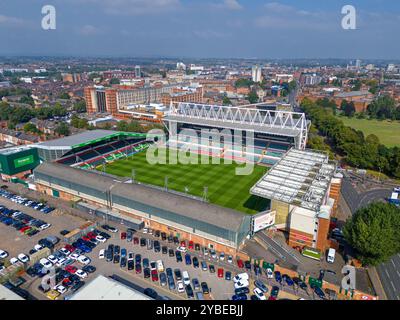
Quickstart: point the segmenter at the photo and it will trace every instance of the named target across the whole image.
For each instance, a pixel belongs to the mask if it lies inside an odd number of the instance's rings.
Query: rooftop
[[[24,300],[23,298],[12,291],[4,286],[0,284],[0,301],[3,300]]]
[[[250,193],[261,197],[280,201],[315,211],[319,211],[329,187],[330,181],[334,174],[336,169],[336,163],[330,160],[325,153],[308,150],[303,151],[292,148],[265,175],[251,188]]]
[[[51,140],[37,144],[38,148],[50,149],[54,148],[59,149],[71,149],[75,146],[91,141],[99,139],[103,139],[109,136],[114,135],[119,132],[108,130],[89,130],[91,131],[86,131],[75,135],[69,136],[63,138]]]
[[[71,296],[70,300],[152,300],[151,298],[138,291],[112,279],[106,277],[102,275],[99,275]]]

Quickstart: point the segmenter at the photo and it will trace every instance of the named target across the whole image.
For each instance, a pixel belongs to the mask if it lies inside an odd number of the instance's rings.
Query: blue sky
[[[400,58],[400,1],[394,0],[286,0],[280,1],[240,0],[24,0],[1,0],[0,5],[0,54],[33,55],[129,56],[134,57],[144,56],[262,58],[359,58],[396,59]],[[54,5],[57,11],[57,30],[44,31],[41,27],[41,7],[48,4]],[[341,25],[341,7],[351,3],[357,10],[357,30],[342,30]]]

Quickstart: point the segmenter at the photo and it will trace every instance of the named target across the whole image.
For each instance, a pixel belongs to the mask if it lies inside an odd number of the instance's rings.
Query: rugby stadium
[[[34,171],[34,178],[38,191],[73,202],[79,208],[103,218],[118,221],[134,228],[150,227],[184,239],[190,239],[202,245],[232,254],[236,254],[247,238],[266,228],[275,226],[275,215],[280,217],[279,228],[290,230],[296,224],[290,225],[290,211],[296,206],[302,208],[296,211],[298,215],[308,215],[314,233],[307,233],[305,245],[315,247],[320,237],[326,240],[326,234],[321,236],[315,228],[315,220],[328,218],[333,205],[330,196],[330,185],[336,168],[326,154],[305,150],[309,125],[304,114],[285,111],[261,110],[255,105],[242,108],[204,105],[188,103],[172,104],[164,120],[168,138],[163,143],[143,134],[95,130],[35,145],[42,162]],[[149,163],[147,153],[158,143],[158,150],[166,150],[167,160],[172,152],[196,151],[200,162],[195,164]],[[241,150],[229,144],[222,144],[213,136],[196,142],[188,136],[188,131],[197,134],[206,129],[228,132],[240,143]],[[295,159],[298,170],[288,175],[288,171],[275,170],[269,175],[270,168],[281,168]],[[237,175],[235,170],[249,164],[254,167],[250,175]],[[283,175],[284,189],[276,178],[275,173]],[[254,138],[250,147],[246,136],[250,132]],[[296,197],[296,203],[289,197],[284,197],[285,192]],[[313,185],[314,181],[320,182],[322,176],[325,183],[318,183],[318,188]],[[299,225],[297,232],[303,232],[304,226]],[[264,192],[265,185],[269,186],[271,192]],[[204,164],[204,158],[208,158],[210,164]]]

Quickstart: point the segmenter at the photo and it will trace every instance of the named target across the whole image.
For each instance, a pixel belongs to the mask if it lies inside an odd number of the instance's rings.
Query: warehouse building
[[[231,254],[236,254],[237,250],[250,232],[251,226],[251,216],[229,209],[194,199],[189,196],[165,190],[161,188],[130,182],[117,177],[108,175],[98,172],[79,169],[71,167],[58,163],[47,162],[42,164],[34,170],[34,178],[38,191],[66,200],[75,202],[82,208],[88,208],[88,212],[100,211],[105,212],[107,218],[117,217],[125,224],[130,225],[135,222],[139,226],[143,225],[184,239],[191,240],[203,246]]]

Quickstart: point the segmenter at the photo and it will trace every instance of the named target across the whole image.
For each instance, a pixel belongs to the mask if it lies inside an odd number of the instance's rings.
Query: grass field
[[[351,118],[342,116],[338,118],[343,121],[345,125],[349,126],[364,133],[365,137],[370,134],[374,134],[380,139],[381,143],[389,147],[400,146],[400,121],[383,121],[363,119]]]
[[[150,165],[146,159],[146,151],[136,154],[132,157],[110,163],[106,167],[106,172],[114,175],[126,177],[131,177],[132,169],[135,169],[135,180],[144,183],[163,187],[165,182],[165,176],[168,176],[168,188],[184,193],[187,186],[189,194],[202,197],[204,186],[208,186],[208,200],[215,204],[251,214],[264,210],[269,201],[249,194],[249,190],[268,169],[267,167],[255,165],[252,175],[242,176],[235,175],[235,169],[239,164],[223,164],[222,159],[220,164],[192,164],[186,165],[180,164],[176,165],[168,164],[164,164]],[[101,165],[98,170],[102,169]]]

